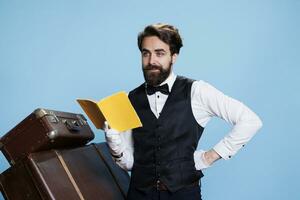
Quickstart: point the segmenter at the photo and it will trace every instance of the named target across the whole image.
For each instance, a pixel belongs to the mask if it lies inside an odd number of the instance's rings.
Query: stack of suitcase
[[[0,141],[0,148],[4,155],[12,166],[0,175],[0,188],[3,195],[7,200],[70,200],[96,200],[125,199],[129,184],[129,174],[116,165],[112,159],[106,143],[93,144],[85,145],[95,137],[83,115],[56,111],[44,109],[37,109],[14,128],[2,137]]]

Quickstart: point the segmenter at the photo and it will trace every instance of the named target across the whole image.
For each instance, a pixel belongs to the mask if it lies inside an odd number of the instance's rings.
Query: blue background
[[[264,126],[253,139],[238,154],[228,161],[221,160],[204,172],[205,176],[202,181],[202,192],[204,200],[263,200],[300,199],[299,185],[300,173],[299,149],[298,144],[300,139],[299,124],[300,100],[299,90],[300,38],[300,0],[251,0],[187,1],[183,3],[167,0],[139,1],[135,0],[121,1],[72,0],[67,1],[55,0],[48,1],[30,0],[24,1],[0,0],[0,126],[0,135],[5,134],[37,107],[73,112],[83,112],[75,101],[79,96],[98,100],[120,90],[129,91],[143,82],[140,57],[136,42],[137,33],[149,24],[159,22],[171,23],[178,27],[183,38],[184,46],[175,66],[175,73],[211,83],[226,94],[242,101],[256,112],[263,119]],[[208,124],[200,143],[200,148],[207,149],[212,147],[230,130],[230,126],[220,119],[214,119]],[[96,136],[94,142],[104,142],[102,131],[96,130],[91,123]],[[2,155],[0,167],[2,172],[9,166],[6,160]]]

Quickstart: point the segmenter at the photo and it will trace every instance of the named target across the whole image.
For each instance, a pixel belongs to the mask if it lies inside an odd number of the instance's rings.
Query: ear
[[[171,60],[172,58],[171,63],[174,64],[175,64],[178,54],[175,53],[173,54]]]

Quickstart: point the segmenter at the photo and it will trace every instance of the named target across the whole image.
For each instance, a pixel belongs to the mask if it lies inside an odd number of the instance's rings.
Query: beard
[[[152,65],[150,64],[144,67],[143,68],[143,72],[144,78],[147,84],[153,86],[157,86],[167,79],[171,72],[172,63],[170,62],[167,68],[165,69],[160,65]],[[156,71],[153,71],[154,70]]]

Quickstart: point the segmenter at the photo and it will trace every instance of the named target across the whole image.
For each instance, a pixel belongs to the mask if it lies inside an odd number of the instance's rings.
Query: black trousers
[[[202,200],[201,195],[201,187],[200,185],[198,186],[189,186],[172,193],[168,191],[158,191],[156,188],[152,188],[150,191],[146,192],[141,191],[131,187],[129,189],[127,197],[127,200]]]

